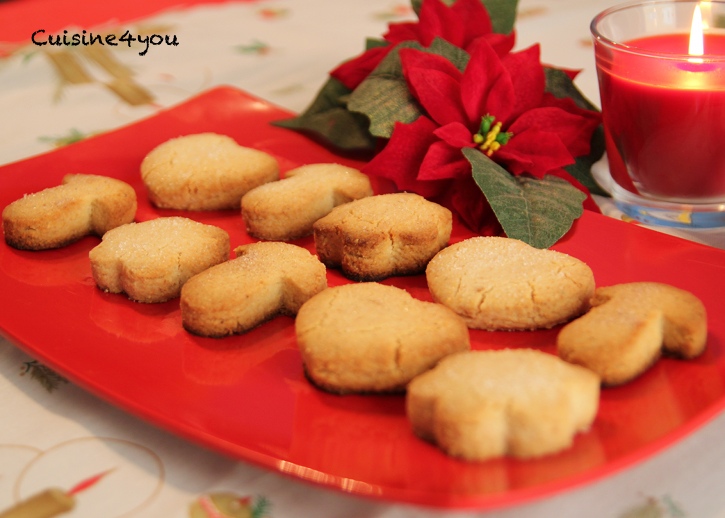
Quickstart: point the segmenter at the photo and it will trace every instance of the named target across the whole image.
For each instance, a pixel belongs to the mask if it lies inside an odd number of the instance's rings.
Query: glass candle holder
[[[601,13],[591,22],[609,169],[613,180],[612,195],[618,207],[632,218],[651,224],[696,228],[725,226],[725,1],[649,0],[618,5]]]

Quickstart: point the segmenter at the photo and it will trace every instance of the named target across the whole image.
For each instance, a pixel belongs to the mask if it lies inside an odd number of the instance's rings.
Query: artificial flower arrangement
[[[382,40],[368,40],[365,52],[335,68],[311,105],[297,117],[274,123],[279,126],[301,131],[341,153],[367,153],[370,158],[362,172],[392,182],[396,190],[414,192],[447,206],[472,230],[483,235],[506,235],[545,249],[560,239],[585,209],[598,210],[590,193],[603,194],[591,175],[591,166],[602,156],[604,147],[600,113],[572,83],[577,73],[541,64],[539,45],[514,53],[517,0],[412,0],[418,22],[391,23]]]

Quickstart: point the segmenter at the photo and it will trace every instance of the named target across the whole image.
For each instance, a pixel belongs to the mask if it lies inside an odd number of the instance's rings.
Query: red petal
[[[352,59],[345,62],[340,65],[329,74],[339,81],[350,90],[354,90],[377,66],[393,47],[391,46],[385,46],[383,47],[375,47]]]
[[[434,132],[435,135],[452,147],[460,149],[464,147],[473,147],[472,134],[470,130],[462,124],[458,122],[454,122],[438,128]]]
[[[424,0],[422,4],[420,12],[418,28],[419,42],[426,47],[430,46],[435,37],[441,37],[456,46],[463,47],[465,32],[465,24],[457,14],[440,0]]]
[[[465,121],[465,113],[461,104],[461,92],[459,82],[461,74],[451,62],[441,56],[412,49],[401,49],[400,55],[403,68],[403,72],[412,94],[420,103],[431,118],[441,125],[457,121]]]
[[[384,34],[383,38],[391,43],[396,44],[405,41],[418,41],[418,22],[401,22],[399,23],[392,23],[388,25],[388,32]]]
[[[489,113],[499,119],[506,119],[510,110],[511,101],[514,97],[513,84],[498,55],[493,49],[485,38],[478,38],[471,47],[471,57],[461,80],[461,91],[460,95],[465,105],[467,126],[472,130],[478,127],[481,117]]]
[[[418,180],[439,180],[465,177],[471,175],[471,166],[462,153],[460,148],[450,146],[443,141],[439,141],[430,146],[420,167],[418,175]]]
[[[451,9],[464,23],[464,28],[463,45],[464,47],[476,38],[481,36],[488,35],[493,33],[493,26],[488,11],[480,0],[458,0],[452,5]]]
[[[384,149],[380,152],[367,164],[363,168],[363,172],[369,175],[387,178],[393,181],[398,189],[417,193],[425,197],[433,197],[444,191],[449,182],[444,181],[419,181],[417,178],[421,165],[430,146],[438,140],[433,133],[437,125],[425,116],[421,116],[414,122],[410,124],[396,123],[391,137]]]
[[[512,119],[517,117],[522,113],[541,105],[543,99],[545,87],[545,80],[544,69],[540,62],[540,50],[538,44],[522,51],[508,54],[501,59],[511,78],[515,95],[515,102],[510,115]]]
[[[584,116],[566,111],[556,107],[545,107],[530,110],[517,119],[508,129],[515,133],[523,128],[534,128],[538,131],[550,132],[556,135],[572,156],[579,156],[587,154],[590,148],[590,142],[592,133],[599,123],[599,118],[596,112],[584,111],[591,116]]]
[[[505,145],[495,152],[492,158],[506,168],[511,174],[518,175],[525,173],[541,178],[550,171],[572,164],[574,160],[566,147],[556,135],[552,133],[529,129],[522,132],[514,133],[514,137]]]
[[[492,33],[486,37],[486,39],[499,56],[503,56],[509,53],[515,45],[516,41],[516,34],[513,30],[510,34],[506,35],[496,33]]]
[[[494,213],[482,192],[471,176],[464,179],[456,181],[452,188],[451,203],[452,208],[461,218],[468,228],[484,236],[503,235],[503,230]]]
[[[392,23],[388,25],[388,32],[384,34],[384,39],[392,43],[399,43],[403,41],[416,41],[427,47],[431,44],[435,37],[440,37],[457,46],[466,50],[473,41],[480,37],[486,37],[499,55],[503,55],[511,51],[515,43],[515,32],[506,35],[494,33],[490,16],[481,0],[458,0],[449,8],[439,0],[426,0],[422,6],[418,22],[410,22]]]
[[[569,149],[572,155],[576,157],[587,154],[590,149],[590,145],[591,137],[596,128],[601,124],[601,113],[596,111],[579,108],[571,98],[557,98],[550,94],[546,94],[544,101],[544,105],[551,106],[561,109],[569,114],[566,118],[562,117],[562,123],[571,125],[571,130],[562,132],[562,139]],[[570,140],[566,139],[563,135],[569,135]],[[572,115],[579,118],[571,118]]]

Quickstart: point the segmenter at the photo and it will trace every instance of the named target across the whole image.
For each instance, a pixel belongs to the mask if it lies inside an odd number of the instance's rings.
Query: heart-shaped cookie
[[[267,182],[279,179],[279,164],[273,156],[257,149],[241,146],[232,137],[214,133],[197,133],[167,140],[150,151],[143,160],[140,167],[141,177],[147,188],[150,200],[156,206],[162,208],[198,211],[232,209],[239,209],[242,196],[252,189]]]
[[[403,289],[373,282],[345,285],[330,288],[313,297],[302,306],[295,321],[296,336],[307,376],[316,386],[335,393],[401,392],[412,378],[430,368],[446,355],[470,348],[468,329],[460,317],[442,305],[416,299]]]
[[[328,267],[340,269],[344,275],[354,280],[363,281],[381,280],[390,276],[415,274],[423,272],[430,259],[448,243],[452,230],[452,215],[450,210],[413,193],[393,193],[362,198],[335,208],[326,216],[318,220],[313,226],[316,249],[321,261]]]
[[[582,367],[569,364],[553,355],[530,349],[471,351],[451,355],[445,358],[433,369],[417,377],[409,384],[406,399],[406,411],[415,434],[436,444],[449,455],[473,461],[479,461],[507,455],[522,458],[537,457],[562,450],[570,446],[576,433],[588,429],[596,415],[599,403],[600,383],[596,374]]]
[[[430,262],[426,270],[428,285],[434,300],[449,307],[464,318],[470,328],[489,330],[528,330],[551,327],[579,315],[588,309],[595,285],[592,270],[580,260],[556,251],[538,249],[518,240],[500,237],[474,237],[452,245],[438,253]]]
[[[178,297],[185,282],[198,273],[229,258],[230,241],[227,232],[215,226],[203,224],[184,217],[165,217],[139,223],[132,223],[118,227],[107,232],[100,243],[89,252],[92,274],[99,288],[110,293],[125,293],[134,301],[150,303],[162,302]]]

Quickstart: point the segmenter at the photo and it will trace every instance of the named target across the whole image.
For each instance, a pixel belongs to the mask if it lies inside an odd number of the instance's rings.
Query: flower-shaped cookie
[[[149,303],[163,302],[179,296],[182,287],[187,280],[198,273],[229,258],[229,237],[226,231],[211,225],[206,225],[183,217],[166,217],[139,223],[131,223],[106,232],[101,243],[90,251],[89,256],[94,280],[101,290],[113,293],[126,293],[131,300]]]
[[[599,378],[588,369],[567,363],[553,355],[529,349],[473,351],[451,355],[445,358],[433,369],[415,378],[408,386],[406,401],[407,414],[415,434],[436,444],[449,455],[472,461],[479,461],[506,455],[521,458],[530,458],[558,452],[570,446],[576,433],[588,429],[597,414],[600,388]]]
[[[314,224],[314,240],[319,257],[327,266],[340,269],[344,275],[354,280],[364,281],[381,280],[389,276],[415,274],[422,272],[432,257],[447,245],[452,229],[452,214],[449,210],[416,194],[410,193],[394,193],[363,198],[337,207]]]

